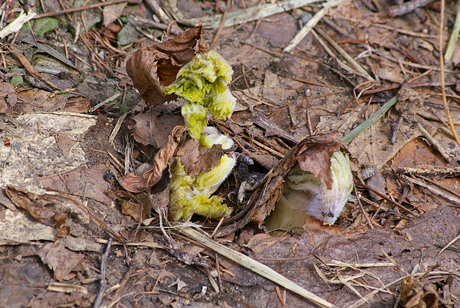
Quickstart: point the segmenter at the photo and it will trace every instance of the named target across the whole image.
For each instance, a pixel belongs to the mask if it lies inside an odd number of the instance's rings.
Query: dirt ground
[[[458,237],[460,233],[460,164],[460,142],[451,129],[460,126],[459,67],[460,49],[455,41],[451,58],[446,51],[459,13],[456,1],[437,2],[377,0],[338,1],[324,10],[321,2],[240,0],[216,1],[64,1],[46,0],[22,2],[8,0],[2,1],[0,84],[0,307],[332,307],[460,307],[460,263]],[[126,61],[140,48],[169,39],[202,22],[205,41],[231,65],[234,71],[230,89],[237,100],[235,111],[229,120],[210,119],[210,124],[236,141],[237,149],[255,162],[243,171],[240,163],[218,191],[235,208],[231,217],[221,223],[194,216],[191,221],[218,243],[260,262],[331,304],[317,305],[303,295],[286,289],[280,281],[271,281],[233,261],[177,229],[167,228],[159,210],[168,193],[166,175],[153,187],[138,193],[126,190],[119,179],[146,164],[152,165],[176,125],[183,125],[179,104],[173,103],[155,107],[147,106],[126,71]],[[264,225],[244,220],[249,200],[238,206],[231,197],[239,189],[241,173],[265,175],[296,148],[296,144],[312,135],[339,133],[353,160],[354,190],[338,221],[330,227],[310,217],[302,234],[269,234]],[[301,29],[319,16],[319,22],[289,50],[285,50]],[[6,29],[19,15],[22,9],[32,16],[13,31]],[[375,117],[370,126],[353,137],[348,133]],[[389,106],[387,102],[397,95],[396,104]]]

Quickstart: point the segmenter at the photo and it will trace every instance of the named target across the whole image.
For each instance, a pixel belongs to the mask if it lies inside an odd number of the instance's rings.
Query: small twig
[[[391,123],[392,135],[391,141],[389,141],[393,144],[395,144],[397,136],[398,133],[404,119],[404,117],[400,115],[397,121]]]
[[[344,58],[347,62],[352,64],[355,68],[361,75],[365,76],[366,79],[370,81],[375,81],[360,64],[356,61],[339,45],[328,35],[323,31],[317,27],[316,31],[330,43]]]
[[[51,12],[34,16],[33,19],[37,19],[47,17],[56,16],[85,10],[99,7],[104,6],[122,3],[137,4],[138,4],[142,1],[139,0],[113,0],[115,1],[107,2],[102,2],[81,7],[73,8],[55,12]]]
[[[101,260],[101,279],[99,292],[95,301],[93,308],[99,308],[102,302],[106,288],[106,277],[107,263],[108,257],[112,244],[113,239],[111,237],[108,242],[106,250]]]
[[[450,248],[450,246],[454,244],[456,241],[460,239],[460,234],[453,239],[446,245],[444,246],[437,255],[438,256],[444,251],[448,249],[451,250],[458,252],[460,252],[458,249]],[[442,247],[443,246],[439,245],[440,246]],[[438,245],[434,245],[437,246],[438,246]]]
[[[432,185],[425,184],[425,183],[420,180],[403,175],[400,175],[400,177],[417,185],[422,187],[439,196],[457,205],[458,206],[460,206],[460,198],[456,197],[455,195],[451,194],[448,192],[444,192],[437,188],[436,188]]]
[[[330,8],[343,4],[349,0],[335,0],[325,4],[323,8],[314,15],[295,36],[288,45],[288,46],[283,49],[283,52],[291,52],[303,39],[316,25],[324,16]]]
[[[427,138],[431,145],[436,148],[441,155],[445,158],[448,163],[452,163],[454,162],[452,158],[445,150],[429,132],[418,122],[417,121],[417,125],[419,129],[425,138]]]
[[[388,10],[388,16],[390,17],[394,17],[404,15],[411,12],[420,7],[423,7],[433,2],[435,0],[413,0],[400,5],[390,7]]]
[[[227,7],[224,13],[223,13],[221,22],[219,27],[210,45],[210,49],[212,49],[213,46],[218,40],[223,28],[224,28],[226,19],[227,19],[228,11],[230,10],[229,6],[230,4],[230,0],[228,0],[227,3]]]

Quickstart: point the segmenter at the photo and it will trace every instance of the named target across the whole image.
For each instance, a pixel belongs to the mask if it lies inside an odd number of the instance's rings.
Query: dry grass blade
[[[305,6],[312,3],[318,2],[321,0],[291,0],[289,1],[273,3],[263,5],[255,6],[249,8],[228,13],[227,17],[223,27],[227,27],[261,19],[273,15]],[[205,29],[214,29],[219,27],[222,20],[223,14],[216,15],[190,19],[179,21],[182,23],[192,25],[197,25],[202,24]]]
[[[451,35],[446,52],[445,53],[445,62],[446,64],[452,60],[452,57],[457,44],[457,40],[460,30],[460,2],[458,3],[457,4],[457,11],[455,23],[452,31]]]
[[[288,45],[288,46],[283,49],[283,52],[291,52],[302,40],[316,25],[324,16],[330,8],[343,4],[349,0],[336,0],[326,3],[323,8],[314,15],[295,36]]]
[[[450,112],[447,101],[445,88],[444,67],[444,63],[442,49],[442,44],[443,38],[442,34],[444,22],[445,0],[441,0],[441,16],[439,32],[439,48],[441,51],[439,55],[441,83],[442,98],[447,118],[448,118],[448,122],[458,146],[460,147],[460,139],[455,129],[454,124],[451,117]]]
[[[211,239],[195,230],[189,227],[181,229],[181,232],[203,245],[215,251],[240,265],[249,269],[265,278],[266,278],[282,286],[287,289],[300,295],[321,307],[327,308],[335,306],[314,294],[306,290],[278,273],[270,268],[248,257],[243,254],[217,243]]]
[[[432,185],[425,184],[425,183],[417,179],[409,177],[404,175],[400,175],[400,177],[406,180],[425,188],[437,195],[444,198],[449,201],[457,205],[458,206],[460,206],[460,198],[454,195],[436,188]]]
[[[351,63],[360,74],[364,76],[367,80],[375,82],[374,78],[372,78],[362,66],[356,61],[340,46],[325,32],[319,28],[315,30],[330,43],[344,58],[347,62]]]

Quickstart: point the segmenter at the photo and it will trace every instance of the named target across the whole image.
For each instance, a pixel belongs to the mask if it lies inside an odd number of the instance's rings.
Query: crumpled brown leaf
[[[297,160],[300,168],[303,172],[311,172],[317,179],[326,184],[327,188],[331,190],[333,179],[332,181],[331,164],[331,159],[333,154],[339,150],[342,143],[341,138],[335,134],[329,135],[316,135],[322,137],[316,139],[306,150],[298,154]]]
[[[424,105],[424,99],[423,95],[419,93],[407,84],[404,84],[398,92],[399,96],[398,102],[395,106],[395,110],[402,116],[407,120],[412,121],[416,120],[415,118],[417,110],[421,110]]]
[[[401,285],[401,302],[404,308],[423,308],[428,307],[432,308],[439,307],[438,304],[440,296],[435,285],[431,282],[427,282],[423,284],[417,279],[412,276],[407,276],[403,281]]]
[[[14,106],[16,105],[17,99],[16,91],[14,87],[9,83],[5,82],[1,82],[0,85],[0,114],[3,113],[11,114]]]
[[[92,307],[94,300],[94,296],[89,294],[84,294],[77,292],[73,292],[69,294],[64,293],[50,292],[44,292],[31,299],[27,306],[31,308],[41,308],[64,307]]]
[[[168,142],[158,152],[155,156],[153,167],[147,171],[141,176],[139,176],[132,172],[128,173],[123,177],[119,179],[119,182],[122,187],[131,192],[141,192],[153,186],[161,180],[164,171],[169,166],[169,161],[174,155],[185,131],[189,128],[185,126],[176,126],[168,137]]]
[[[187,30],[176,37],[167,41],[150,46],[142,48],[135,52],[132,57],[128,59],[126,69],[135,86],[139,91],[142,97],[148,105],[157,106],[169,101],[173,100],[178,96],[174,95],[163,95],[162,87],[169,85],[175,80],[180,68],[192,60],[196,54],[195,47],[198,42],[198,49],[200,53],[204,53],[208,51],[209,47],[205,42],[203,38],[202,25],[195,28]]]
[[[62,242],[59,240],[53,243],[48,243],[43,246],[40,250],[38,254],[43,262],[48,265],[50,269],[54,270],[54,278],[60,281],[71,279],[69,275],[80,263],[84,259],[84,254],[76,253],[68,250]]]
[[[211,148],[201,147],[197,139],[189,139],[180,146],[177,151],[176,156],[181,159],[181,163],[184,167],[184,171],[190,176],[195,178],[202,172],[206,173],[215,167],[219,166],[220,164],[223,153],[222,149],[222,145],[216,144]]]
[[[336,134],[320,134],[307,137],[290,150],[290,151],[267,175],[264,183],[257,188],[253,193],[246,208],[248,211],[239,213],[230,219],[237,221],[218,231],[217,236],[224,236],[246,225],[250,221],[262,224],[267,216],[272,212],[281,195],[284,185],[284,179],[293,166],[298,162],[303,171],[309,171],[315,174],[320,180],[329,179],[332,183],[332,175],[318,174],[327,172],[324,170],[330,170],[331,158],[332,154],[340,149],[342,143],[340,137]],[[315,165],[313,169],[303,169],[311,167],[309,165]],[[315,158],[321,161],[314,161]],[[245,215],[241,219],[240,215]],[[324,153],[319,152],[323,149]],[[327,158],[328,156],[328,161],[324,162]]]
[[[46,225],[58,228],[65,228],[64,224],[67,218],[67,214],[60,210],[55,209],[48,206],[53,203],[45,197],[23,190],[20,188],[9,185],[5,190],[5,192],[7,195],[15,205],[27,211],[33,217],[42,223]],[[63,234],[60,230],[60,235],[67,235]]]
[[[168,139],[167,137],[176,125],[185,125],[183,117],[170,114],[162,114],[158,111],[152,108],[146,112],[135,115],[132,119],[132,123],[130,123],[129,128],[133,130],[133,136],[136,141],[144,145],[152,145],[157,148],[161,148],[167,143]]]

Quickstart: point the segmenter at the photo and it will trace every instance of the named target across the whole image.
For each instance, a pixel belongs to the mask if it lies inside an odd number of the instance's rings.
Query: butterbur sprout
[[[267,219],[266,223],[269,230],[284,230],[289,231],[293,229],[302,230],[302,227],[309,215],[313,216],[327,224],[333,225],[341,213],[353,188],[353,178],[348,155],[338,151],[332,154],[330,171],[332,176],[332,185],[328,185],[315,177],[311,172],[304,173],[299,167],[295,167],[288,173],[282,194],[274,210]]]
[[[199,139],[207,123],[207,114],[210,113],[220,119],[225,119],[231,116],[235,108],[236,100],[228,88],[228,84],[232,78],[233,71],[230,65],[217,52],[212,51],[202,54],[197,54],[192,61],[182,67],[177,75],[178,78],[168,86],[163,88],[164,94],[175,94],[182,97],[186,100],[182,108],[182,115],[184,116],[186,124],[190,129],[190,134],[194,139]]]
[[[217,219],[223,217],[229,217],[232,211],[224,202],[224,198],[217,196],[211,196],[218,188],[231,172],[235,164],[236,160],[235,153],[222,155],[219,166],[213,168],[207,172],[202,172],[195,178],[187,175],[179,158],[177,158],[171,169],[172,177],[171,187],[169,217],[171,221],[188,220],[194,214],[199,215],[213,219]],[[209,134],[205,133],[201,135],[200,142],[201,146],[209,148],[216,144],[221,145],[222,149],[229,149],[234,146],[233,140],[226,136],[219,133],[215,129]]]

